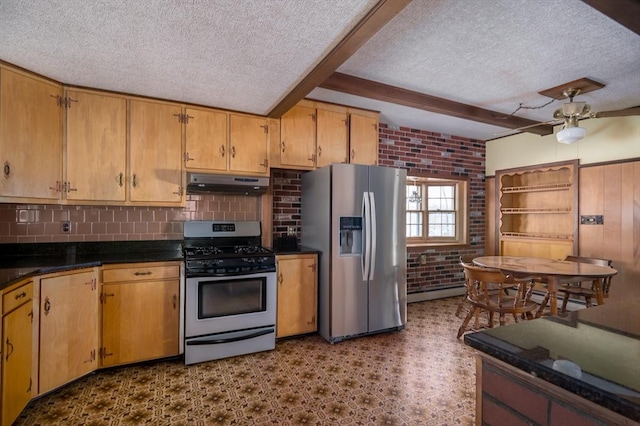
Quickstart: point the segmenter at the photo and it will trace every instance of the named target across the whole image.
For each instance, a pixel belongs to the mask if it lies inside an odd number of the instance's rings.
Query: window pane
[[[407,224],[406,226],[407,232],[406,230],[407,237],[422,237],[423,219],[423,212],[407,212],[406,216],[406,220]]]
[[[436,213],[429,213],[428,237],[455,237],[455,213],[449,212],[448,213],[442,212]]]

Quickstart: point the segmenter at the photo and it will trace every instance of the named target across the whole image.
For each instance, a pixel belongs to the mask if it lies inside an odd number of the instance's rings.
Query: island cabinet
[[[62,171],[62,92],[62,86],[26,73],[4,67],[0,68],[0,162],[3,177],[0,181],[0,201],[9,202],[17,201],[34,202],[56,202],[61,199],[63,186]]]
[[[517,169],[501,170],[496,172],[496,180],[498,187],[496,192],[497,218],[497,240],[499,244],[499,254],[507,256],[528,256],[558,259],[563,259],[567,256],[578,252],[578,161],[554,163]]]
[[[317,254],[277,255],[277,272],[278,286],[277,307],[276,338],[284,337],[313,332],[317,331],[317,281],[318,277],[317,268]]]
[[[123,203],[126,199],[126,160],[127,138],[126,117],[127,111],[126,98],[99,92],[80,91],[67,89],[65,98],[69,101],[66,111],[66,147],[65,164],[66,178],[63,185],[64,197],[72,202],[98,202],[98,201]]]
[[[105,367],[177,355],[179,354],[180,283],[181,261],[156,263],[104,265],[102,272],[101,302],[102,308],[102,346],[100,350],[101,367]]]
[[[152,205],[182,205],[184,200],[184,188],[182,180],[182,123],[184,119],[181,106],[173,103],[156,102],[134,99],[130,99],[129,145],[130,157],[129,179],[130,201],[135,204]]]
[[[97,268],[90,268],[45,275],[40,278],[39,314],[40,322],[39,347],[39,379],[38,394],[45,393],[95,370],[98,364],[99,330]]]
[[[33,320],[34,316],[33,307],[33,282],[29,280],[12,286],[4,291],[2,297],[2,327],[0,335],[2,340],[1,383],[1,399],[0,408],[2,412],[1,425],[10,426],[27,404],[31,398],[34,385],[34,381],[32,377],[33,337]]]

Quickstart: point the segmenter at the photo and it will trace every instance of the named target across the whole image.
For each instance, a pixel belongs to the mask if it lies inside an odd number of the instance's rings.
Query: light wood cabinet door
[[[40,291],[39,394],[42,394],[95,370],[98,365],[99,319],[98,310],[98,292],[94,270],[85,270],[71,273],[42,278],[40,282]]]
[[[14,310],[5,314],[2,320],[2,352],[3,356],[2,363],[2,425],[11,425],[28,403],[31,398],[31,394],[33,383],[31,376],[32,362],[32,356],[33,304],[32,299],[28,299],[21,305]]]
[[[312,169],[315,165],[316,139],[316,109],[311,107],[296,105],[283,115],[280,122],[281,126],[280,157],[280,164],[283,166],[291,166]]]
[[[3,169],[3,177],[0,181],[0,199],[7,197],[26,198],[48,201],[61,199],[62,191],[62,110],[59,105],[62,100],[62,87],[3,68],[0,68],[0,165]]]
[[[348,121],[346,112],[339,112],[317,109],[317,144],[316,167],[322,167],[334,163],[348,163]]]
[[[350,116],[350,136],[349,140],[350,148],[350,157],[349,162],[354,164],[371,165],[376,165],[378,161],[378,122],[377,118],[351,113]]]
[[[268,156],[269,137],[267,119],[263,118],[242,115],[230,114],[229,171],[264,175],[268,175],[269,171],[268,164]]]
[[[317,254],[303,254],[301,255],[283,255],[277,257],[278,285],[278,292],[276,337],[283,337],[313,332],[317,331]]]
[[[70,101],[66,116],[66,177],[65,192],[67,200],[90,201],[125,201],[126,145],[126,98],[68,90],[67,95]]]
[[[105,367],[177,355],[179,351],[179,280],[168,280],[160,281],[149,281],[106,284],[102,285],[102,337],[101,364]]]
[[[157,103],[131,99],[130,104],[130,201],[136,203],[148,203],[152,205],[180,205],[183,201],[182,168],[182,136],[181,107],[173,104]]]
[[[186,113],[188,120],[186,124],[186,140],[185,163],[187,170],[216,171],[226,171],[228,168],[228,114],[220,111],[187,108]]]

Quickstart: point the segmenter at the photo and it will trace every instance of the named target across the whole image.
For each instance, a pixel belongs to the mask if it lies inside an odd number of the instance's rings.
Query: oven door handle
[[[229,338],[220,338],[218,339],[214,338],[203,340],[187,341],[185,345],[198,345],[221,344],[228,343],[245,340],[261,336],[275,332],[275,329],[272,328],[267,330],[261,330],[251,334]]]

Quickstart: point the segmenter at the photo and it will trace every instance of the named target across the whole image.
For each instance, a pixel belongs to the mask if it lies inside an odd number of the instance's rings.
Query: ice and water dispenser
[[[341,217],[339,219],[339,243],[340,241],[339,255],[354,256],[362,255],[362,231],[363,225],[362,217],[358,216],[354,217],[355,216]]]

